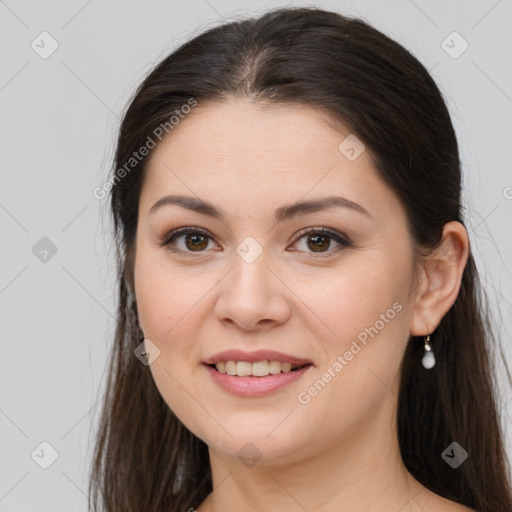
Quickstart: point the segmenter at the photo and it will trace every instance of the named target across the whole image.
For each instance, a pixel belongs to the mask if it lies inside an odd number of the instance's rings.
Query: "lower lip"
[[[248,376],[232,376],[227,374],[221,373],[214,368],[204,365],[209,372],[215,383],[225,390],[235,395],[247,397],[261,396],[269,394],[279,389],[300,379],[313,365],[305,366],[295,371],[262,377]]]

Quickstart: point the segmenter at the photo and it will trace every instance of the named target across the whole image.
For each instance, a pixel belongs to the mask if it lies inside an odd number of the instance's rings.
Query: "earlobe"
[[[466,265],[469,253],[469,242],[466,230],[462,224],[454,220],[444,225],[441,243],[423,260],[421,272],[422,277],[417,288],[416,300],[411,327],[411,336],[424,336],[432,333],[437,327],[442,319],[454,303],[459,293],[463,272]]]

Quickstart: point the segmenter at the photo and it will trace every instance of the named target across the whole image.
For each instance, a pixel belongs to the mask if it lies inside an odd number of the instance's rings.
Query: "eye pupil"
[[[206,237],[200,234],[189,234],[186,236],[186,240],[187,248],[194,250],[197,249],[204,249],[208,244]],[[189,247],[189,242],[192,242],[193,246]],[[205,243],[206,240],[206,245]]]
[[[312,248],[314,252],[323,252],[316,249],[324,249],[322,248],[328,249],[329,245],[329,241],[330,237],[325,235],[320,234],[316,234],[314,235],[310,235],[308,238],[309,241],[313,241],[313,245],[309,247]],[[321,240],[325,241],[327,239],[327,243],[322,244]]]

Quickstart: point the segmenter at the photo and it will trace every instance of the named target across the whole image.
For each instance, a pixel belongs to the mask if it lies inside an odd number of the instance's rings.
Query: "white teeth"
[[[236,375],[237,373],[237,365],[235,361],[227,361],[225,364],[225,372],[230,375]]]
[[[277,374],[281,373],[281,363],[282,362],[273,360],[269,362],[269,370],[270,374]]]
[[[254,363],[243,361],[229,361],[216,363],[215,368],[221,373],[225,373],[229,375],[246,376],[255,376],[260,377],[277,374],[282,373],[280,372],[287,373],[300,367],[288,362],[282,362],[274,360],[269,361],[259,361]]]
[[[252,363],[251,373],[255,376],[265,376],[269,375],[269,363],[266,361],[262,361],[260,362],[256,362]]]
[[[239,376],[247,376],[251,375],[252,368],[252,364],[253,363],[240,361],[236,363],[236,374]]]
[[[281,364],[281,368],[283,372],[290,372],[292,367],[291,363],[285,362]]]

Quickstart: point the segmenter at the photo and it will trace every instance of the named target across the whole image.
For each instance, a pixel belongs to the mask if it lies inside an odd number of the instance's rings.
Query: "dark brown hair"
[[[134,356],[134,348],[141,342],[133,286],[133,263],[139,199],[148,157],[143,158],[120,177],[119,171],[139,148],[155,137],[155,130],[177,113],[193,98],[200,108],[203,101],[226,101],[241,96],[261,105],[294,104],[315,107],[341,122],[360,138],[371,153],[377,173],[393,188],[406,210],[412,238],[419,249],[433,249],[439,244],[443,226],[450,221],[462,222],[461,174],[457,141],[446,105],[436,84],[422,64],[403,47],[363,21],[315,8],[274,9],[259,17],[231,22],[211,28],[182,45],[154,68],[139,87],[125,112],[118,137],[110,202],[117,246],[119,298],[116,330],[90,480],[90,509],[112,512],[182,512],[199,505],[213,489],[207,445],[183,426],[160,396],[148,368]],[[435,493],[483,512],[512,511],[512,494],[499,416],[494,361],[496,342],[471,253],[463,274],[460,294],[432,337],[437,363],[433,370],[424,370],[421,364],[423,345],[420,338],[410,337],[402,364],[398,411],[399,444],[404,464],[415,478]],[[454,470],[440,455],[454,441],[468,451],[468,459]]]

